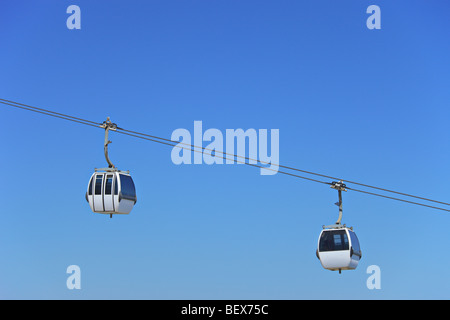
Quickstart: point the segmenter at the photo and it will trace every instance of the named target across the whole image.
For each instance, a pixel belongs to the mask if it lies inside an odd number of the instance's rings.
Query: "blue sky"
[[[194,121],[201,120],[205,129],[280,129],[280,160],[282,164],[449,202],[448,143],[450,53],[448,3],[441,1],[202,1],[59,1],[2,1],[0,8],[0,97],[100,122],[108,116],[121,127],[169,138],[177,127],[193,131]],[[448,253],[450,215],[444,212],[350,192],[344,194],[344,223],[355,227],[364,256],[357,269],[340,275],[323,269],[314,254],[322,225],[333,223],[337,217],[337,193],[326,186],[282,175],[261,176],[256,168],[237,165],[173,165],[170,147],[111,133],[110,157],[119,168],[132,171],[139,201],[129,216],[109,217],[92,213],[83,196],[94,168],[105,166],[102,131],[1,105],[0,128],[1,200],[0,247],[0,299],[414,299],[421,298],[448,299],[450,257]],[[373,3],[381,7],[382,30],[368,30],[366,8]],[[82,290],[66,289],[66,267],[80,265]],[[81,30],[66,29],[67,8],[74,3],[81,8]],[[366,284],[368,266],[377,264],[381,270],[381,290],[368,290]]]

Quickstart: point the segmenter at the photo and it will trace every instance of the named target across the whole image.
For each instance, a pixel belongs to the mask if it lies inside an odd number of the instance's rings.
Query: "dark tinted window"
[[[354,251],[356,252],[360,252],[360,247],[358,239],[355,233],[349,230],[350,237],[352,246]]]
[[[90,179],[89,184],[88,195],[92,195],[92,190],[93,180],[95,179],[91,178],[91,181]]]
[[[111,195],[112,193],[112,186],[113,176],[111,175],[107,175],[106,179],[105,188],[105,194],[107,195]]]
[[[121,190],[123,200],[124,199],[133,200],[133,202],[136,198],[136,195],[134,183],[131,177],[126,175],[120,174]]]
[[[114,195],[118,195],[118,185],[116,175],[114,175]]]
[[[102,193],[102,185],[103,177],[102,175],[98,175],[96,176],[95,187],[95,194],[97,195],[101,195]]]
[[[319,251],[330,251],[349,250],[349,244],[347,235],[345,230],[333,230],[329,231],[324,231],[320,239],[319,246]]]

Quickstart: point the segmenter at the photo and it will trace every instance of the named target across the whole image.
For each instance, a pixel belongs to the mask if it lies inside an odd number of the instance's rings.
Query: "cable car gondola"
[[[341,191],[346,191],[345,186],[342,182],[333,182],[331,187],[338,190],[339,194],[339,202],[336,204],[339,205],[339,219],[334,225],[328,226],[324,226],[319,236],[318,242],[318,246],[316,251],[316,255],[325,269],[341,273],[341,270],[355,270],[362,257],[362,253],[360,248],[359,241],[353,229],[341,224],[342,216],[342,198]]]
[[[103,169],[104,171],[97,171],[100,169],[96,169],[96,172],[91,177],[86,194],[86,199],[89,203],[92,211],[96,213],[109,214],[129,214],[133,208],[137,200],[134,183],[129,173],[124,171]]]
[[[133,208],[137,201],[135,186],[129,171],[122,171],[117,169],[111,162],[108,156],[108,144],[112,142],[108,140],[108,136],[109,130],[116,130],[117,126],[110,122],[109,118],[100,126],[105,129],[105,136],[104,153],[109,166],[108,168],[96,169],[90,178],[86,194],[86,200],[94,213],[109,214],[111,218],[113,214],[129,214]]]
[[[344,225],[340,226],[337,225],[326,228],[324,228],[320,234],[318,242],[317,256],[325,269],[333,271],[350,270],[355,270],[362,256],[358,239],[352,228],[348,228]]]

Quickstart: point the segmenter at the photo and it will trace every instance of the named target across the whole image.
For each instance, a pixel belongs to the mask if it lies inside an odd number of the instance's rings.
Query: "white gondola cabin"
[[[125,172],[114,169],[102,169],[106,171],[102,172],[97,171],[91,176],[86,193],[86,199],[90,205],[92,211],[96,213],[109,214],[112,216],[114,214],[129,214],[133,208],[137,201],[135,186],[129,172]]]
[[[324,268],[332,271],[351,270],[355,270],[362,256],[362,254],[357,236],[356,235],[352,228],[348,228],[343,225],[337,225],[330,227],[325,227],[320,234],[316,254]]]

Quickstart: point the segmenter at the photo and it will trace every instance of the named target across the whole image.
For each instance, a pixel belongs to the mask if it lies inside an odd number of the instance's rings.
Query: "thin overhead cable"
[[[440,210],[450,212],[450,210],[438,207],[428,205],[411,201],[397,198],[379,194],[361,190],[356,189],[347,187],[347,189],[353,191],[362,193],[376,196],[394,200],[401,201],[403,202],[412,204],[426,207]]]
[[[331,185],[331,183],[283,171],[277,170],[259,165],[246,162],[245,160],[258,162],[264,165],[270,165],[285,169],[309,174],[329,179],[338,180],[357,185],[382,191],[440,204],[450,206],[450,203],[440,201],[382,188],[331,176],[282,165],[277,164],[273,164],[243,156],[232,154],[217,150],[210,149],[203,147],[180,142],[156,136],[138,132],[117,127],[117,133],[126,135],[166,145],[200,153],[207,151],[211,153],[214,152],[214,156],[226,160],[230,159],[239,163],[271,171],[275,171],[279,173],[323,184]],[[6,105],[66,120],[81,124],[88,125],[93,127],[100,128],[101,123],[52,111],[13,101],[0,98],[0,103]],[[420,203],[370,192],[347,187],[348,190],[404,202],[431,208],[450,212],[450,210]],[[245,161],[235,160],[235,157]],[[232,157],[227,159],[227,156]],[[223,155],[218,155],[218,153]]]
[[[347,189],[353,191],[367,194],[381,197],[408,203],[426,207],[440,210],[450,212],[450,210],[438,207],[428,205],[406,200],[374,193],[347,187]],[[251,166],[273,171],[277,171],[279,173],[287,175],[320,183],[324,184],[331,185],[331,183],[305,177],[282,171],[279,171],[269,168],[236,160],[239,163],[245,164]],[[119,133],[128,135],[142,139],[151,141],[171,146],[180,148],[188,151],[192,151],[200,153],[204,152],[202,151],[191,148],[194,146],[190,145],[192,147],[190,148],[180,146],[176,144],[172,144],[168,142],[159,141],[141,136],[124,132],[118,132]],[[228,158],[222,156],[218,156],[224,160],[228,160]]]
[[[294,174],[282,171],[276,170],[271,168],[265,167],[255,164],[248,163],[244,161],[236,160],[234,160],[238,163],[247,165],[259,168],[266,170],[272,171],[283,174],[307,180],[324,184],[331,185],[331,183],[326,182]],[[168,142],[160,141],[142,136],[137,135],[126,132],[117,131],[117,134],[118,133],[135,137],[142,139],[151,141],[171,146],[180,148],[184,150],[192,151],[194,152],[201,153],[204,151],[196,150],[191,144],[191,148],[184,147],[180,146],[177,144],[172,144]],[[232,160],[234,159],[226,158],[228,157],[213,155],[224,160]]]
[[[66,115],[43,109],[30,106],[11,101],[3,99],[0,98],[0,103],[25,110],[26,110],[46,115],[58,118],[75,122],[82,124],[89,125],[95,127],[99,127],[98,123],[71,116]]]
[[[450,203],[447,203],[418,196],[413,195],[395,191],[387,189],[369,185],[356,182],[349,180],[326,175],[309,171],[303,170],[296,168],[279,164],[272,164],[273,166],[277,166],[281,168],[300,172],[318,176],[330,179],[337,180],[365,187],[393,193],[401,195],[415,198],[423,200],[437,203],[450,206]],[[213,151],[226,155],[233,157],[237,157],[245,160],[259,162],[266,165],[270,165],[271,163],[258,160],[248,157],[236,155],[228,153],[222,151],[214,150],[203,147],[193,145],[168,139],[146,134],[124,129],[118,128],[120,130],[131,133],[165,141],[200,149],[206,151]]]

